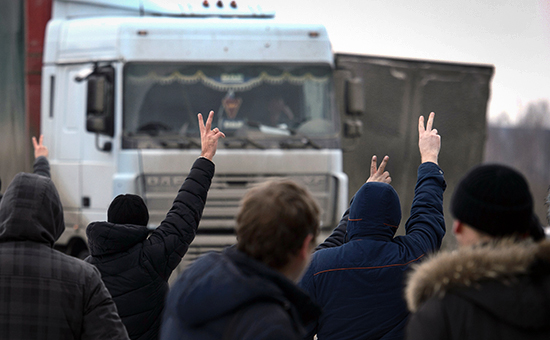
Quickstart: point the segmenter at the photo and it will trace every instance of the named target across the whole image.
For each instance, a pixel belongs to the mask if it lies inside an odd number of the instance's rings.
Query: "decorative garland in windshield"
[[[271,75],[264,71],[260,73],[258,77],[247,79],[241,74],[221,74],[220,77],[213,78],[206,75],[200,69],[193,75],[183,75],[178,70],[167,76],[161,76],[152,71],[147,75],[142,77],[136,76],[128,76],[130,81],[137,84],[153,83],[169,84],[176,82],[187,84],[194,84],[200,82],[209,87],[215,90],[222,91],[248,91],[264,83],[273,84],[281,84],[285,82],[293,84],[303,84],[309,81],[322,84],[329,81],[329,76],[317,77],[309,73],[299,76],[293,75],[286,71],[279,75]]]

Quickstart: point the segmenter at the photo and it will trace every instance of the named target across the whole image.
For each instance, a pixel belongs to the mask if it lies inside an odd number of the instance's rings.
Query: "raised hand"
[[[366,182],[381,182],[389,184],[391,183],[391,178],[389,172],[384,170],[390,157],[385,156],[380,164],[380,165],[377,169],[377,157],[375,154],[372,158],[371,163],[370,176]]]
[[[418,128],[419,132],[419,143],[418,143],[421,156],[421,162],[432,162],[438,164],[438,156],[440,151],[441,145],[441,137],[442,136],[438,135],[437,129],[432,129],[435,113],[431,112],[428,119],[426,126],[424,126],[424,117],[422,116],[419,117],[419,124]]]
[[[201,155],[211,161],[216,152],[218,143],[218,139],[221,137],[225,137],[225,134],[218,129],[217,127],[211,130],[212,120],[213,122],[214,111],[210,111],[210,112],[205,125],[203,117],[201,113],[198,114],[198,118],[200,130],[201,140]]]
[[[33,136],[32,139],[34,149],[34,153],[35,159],[41,156],[48,157],[49,151],[48,153],[48,148],[44,145],[43,144],[43,135],[40,135],[39,141],[38,143],[36,137]]]

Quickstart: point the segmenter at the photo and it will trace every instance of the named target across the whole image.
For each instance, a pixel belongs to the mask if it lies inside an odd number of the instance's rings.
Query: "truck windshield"
[[[197,119],[199,111],[206,118],[210,109],[215,111],[214,126],[218,126],[227,136],[223,148],[337,148],[338,121],[335,112],[332,72],[330,66],[278,65],[238,65],[158,64],[130,63],[124,67],[123,134],[123,148],[200,148],[200,137]]]

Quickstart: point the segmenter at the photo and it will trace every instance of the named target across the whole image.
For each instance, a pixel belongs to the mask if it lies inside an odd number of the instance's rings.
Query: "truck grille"
[[[190,246],[180,265],[175,269],[169,280],[171,285],[185,268],[203,254],[212,251],[220,251],[236,242],[234,234],[235,218],[242,198],[248,190],[258,184],[269,180],[287,178],[295,181],[307,187],[320,205],[322,210],[321,220],[326,229],[334,227],[333,214],[335,207],[336,178],[326,175],[303,175],[297,176],[263,175],[254,176],[241,175],[215,174],[208,195],[207,200],[196,238]],[[145,178],[137,178],[145,184],[144,197],[148,206],[150,215],[150,224],[158,226],[170,208],[178,190],[186,177],[179,175],[146,175]]]
[[[309,175],[292,176],[270,175],[266,174],[257,176],[241,175],[216,174],[213,179],[199,228],[199,233],[218,234],[232,234],[235,224],[235,219],[241,199],[249,189],[260,183],[274,179],[289,178],[305,186],[310,190],[322,209],[322,224],[327,225],[332,225],[333,214],[335,202],[333,195],[335,191],[336,180],[330,176],[324,175]],[[144,197],[148,206],[150,215],[150,223],[156,225],[160,223],[170,208],[178,190],[186,177],[179,175],[146,175],[144,180],[145,186],[145,192]]]

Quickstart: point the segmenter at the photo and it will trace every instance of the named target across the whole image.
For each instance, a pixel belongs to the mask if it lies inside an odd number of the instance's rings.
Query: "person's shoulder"
[[[371,244],[372,242],[368,239],[364,238],[366,239],[356,240],[352,242],[347,242],[337,246],[332,247],[322,248],[314,252],[312,256],[312,261],[314,258],[318,262],[323,263],[332,259],[345,259],[349,257],[349,254],[352,254],[359,250],[357,249],[365,247],[365,244]]]
[[[208,276],[218,276],[222,277],[229,274],[222,272],[229,271],[231,264],[225,256],[221,252],[211,251],[203,254],[197,258],[190,264],[189,264],[180,277],[175,283],[174,286],[178,286],[185,282],[194,280],[206,276],[208,271]]]
[[[349,243],[348,243],[335,247],[325,248],[318,250],[312,255],[310,263],[300,283],[303,284],[307,281],[320,274],[330,271],[335,268],[339,268],[346,264],[341,261],[347,262],[350,259],[349,252],[343,253],[349,246]]]
[[[57,261],[62,262],[64,265],[72,267],[74,269],[79,269],[84,272],[91,272],[95,270],[95,266],[91,265],[90,263],[86,262],[82,259],[72,256],[56,250],[52,249],[53,250],[53,254],[52,258]]]
[[[329,262],[338,257],[337,254],[341,252],[342,247],[346,244],[335,247],[322,248],[316,251],[312,254],[310,263],[310,267],[315,267],[316,269],[322,267]]]
[[[296,326],[289,313],[281,303],[273,300],[271,301],[261,301],[247,305],[239,318],[238,324],[235,325],[234,339],[301,339],[300,335],[296,330]]]
[[[195,267],[208,266],[212,264],[213,263],[218,263],[221,261],[228,261],[227,257],[224,255],[222,251],[208,251],[210,252],[206,252],[201,255],[195,260],[193,262],[190,266],[190,268]]]
[[[53,269],[60,273],[61,280],[78,284],[86,284],[87,281],[94,277],[101,277],[97,268],[93,265],[81,259],[68,255],[56,250],[52,249],[51,258],[50,262]]]
[[[87,235],[91,230],[97,230],[102,231],[110,229],[112,227],[113,223],[105,221],[92,221],[94,222],[90,222],[86,228]]]

